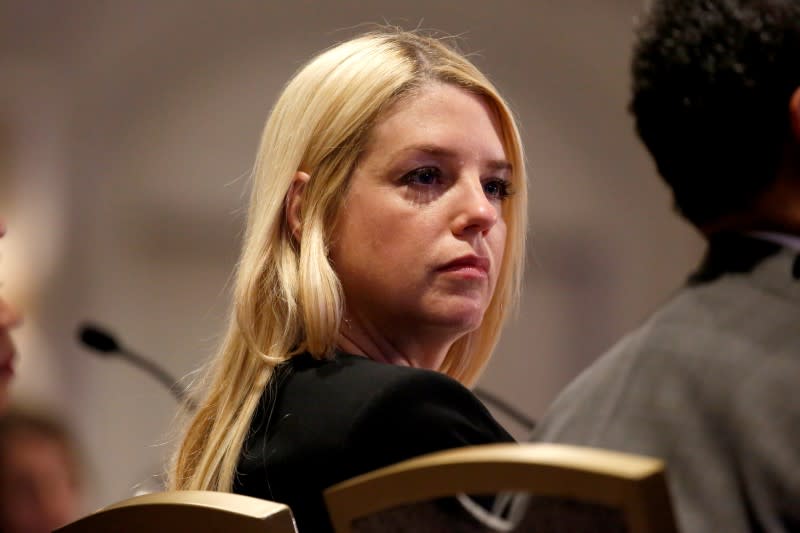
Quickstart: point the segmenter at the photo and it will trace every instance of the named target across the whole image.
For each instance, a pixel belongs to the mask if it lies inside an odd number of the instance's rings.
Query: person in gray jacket
[[[535,432],[533,439],[621,450],[664,458],[681,532],[800,532],[800,261],[800,9],[798,0],[655,0],[639,25],[632,63],[632,109],[638,133],[673,194],[677,210],[707,238],[708,250],[701,266],[668,302],[569,385],[554,402]]]

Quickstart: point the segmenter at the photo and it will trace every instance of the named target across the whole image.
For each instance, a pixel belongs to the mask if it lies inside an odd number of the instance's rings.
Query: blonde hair
[[[333,227],[352,172],[382,111],[431,83],[448,83],[484,97],[498,114],[506,156],[512,165],[514,195],[503,205],[507,229],[504,263],[500,270],[495,292],[479,328],[457,340],[450,349],[440,370],[467,385],[475,381],[489,359],[507,314],[517,302],[524,260],[527,201],[524,161],[519,134],[510,110],[489,81],[472,63],[437,39],[403,31],[385,30],[366,34],[333,47],[311,60],[290,80],[272,110],[263,133],[254,170],[248,221],[234,289],[234,307],[227,334],[208,374],[208,392],[190,421],[172,467],[170,485],[172,489],[231,491],[239,455],[254,412],[276,365],[306,350],[318,358],[329,357],[335,349],[344,303],[340,283],[328,259],[328,229]],[[298,169],[310,174],[301,205],[301,245],[293,238],[285,217],[285,199]]]

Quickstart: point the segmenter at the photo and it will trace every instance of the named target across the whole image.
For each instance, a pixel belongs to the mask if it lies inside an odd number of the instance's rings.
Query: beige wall
[[[562,385],[671,292],[696,260],[701,246],[698,237],[671,213],[667,194],[635,137],[625,109],[631,25],[638,8],[635,0],[404,1],[295,2],[184,0],[129,2],[0,0],[0,122],[4,159],[0,205],[11,231],[1,244],[0,291],[26,309],[27,322],[16,336],[22,352],[14,395],[19,402],[35,401],[62,412],[80,433],[91,460],[95,482],[91,508],[129,495],[134,484],[154,472],[165,455],[175,406],[168,394],[148,377],[116,360],[99,360],[75,344],[76,324],[87,318],[109,325],[129,347],[155,358],[175,374],[186,375],[214,351],[228,301],[227,282],[237,252],[246,179],[264,117],[283,83],[308,55],[357,31],[360,23],[388,20],[408,27],[423,26],[463,36],[463,45],[509,98],[521,121],[530,169],[532,218],[527,281],[520,317],[509,329],[481,384],[537,417]]]

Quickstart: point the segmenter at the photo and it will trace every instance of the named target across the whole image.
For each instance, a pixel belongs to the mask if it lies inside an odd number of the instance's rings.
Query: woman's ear
[[[295,174],[292,182],[286,196],[286,215],[289,228],[294,238],[300,240],[302,220],[301,217],[302,201],[304,189],[310,178],[308,173],[298,170]]]
[[[789,104],[790,122],[795,143],[800,144],[800,86],[792,93]]]

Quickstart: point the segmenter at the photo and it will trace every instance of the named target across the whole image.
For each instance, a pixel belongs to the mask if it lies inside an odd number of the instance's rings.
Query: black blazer
[[[322,494],[324,489],[354,476],[413,457],[435,451],[470,445],[513,441],[512,437],[499,425],[476,397],[458,382],[438,372],[378,363],[367,358],[339,352],[333,360],[319,361],[306,354],[294,357],[276,370],[255,414],[243,449],[234,483],[234,492],[285,503],[292,509],[300,532],[332,532]]]

